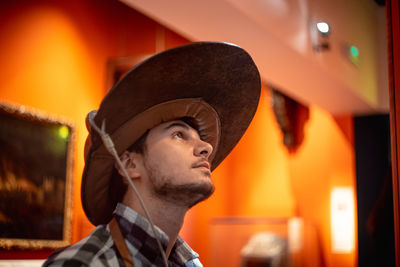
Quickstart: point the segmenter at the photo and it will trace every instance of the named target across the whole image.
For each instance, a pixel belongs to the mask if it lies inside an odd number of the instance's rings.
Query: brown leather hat
[[[90,113],[97,125],[101,125],[102,121],[106,119],[106,131],[114,141],[117,152],[121,154],[148,130],[164,122],[186,117],[190,117],[194,119],[201,138],[214,146],[213,153],[210,157],[212,171],[216,168],[235,146],[245,132],[253,117],[258,104],[261,86],[259,73],[256,66],[248,53],[238,46],[226,43],[210,42],[199,42],[171,49],[152,56],[130,70],[110,91],[103,100],[98,111]],[[88,127],[89,133],[85,147],[85,166],[82,179],[81,196],[84,210],[89,220],[95,225],[108,223],[112,216],[116,203],[110,199],[109,186],[114,167],[114,160],[104,147],[99,136]]]

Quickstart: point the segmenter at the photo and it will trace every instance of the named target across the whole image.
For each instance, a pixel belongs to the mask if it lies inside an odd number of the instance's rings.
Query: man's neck
[[[167,259],[178,237],[180,231],[182,227],[185,215],[188,209],[184,207],[178,207],[158,198],[150,197],[144,195],[140,197],[142,197],[145,204],[147,210],[154,225],[158,226],[168,236],[169,240],[166,251]],[[127,205],[134,210],[144,217],[147,218],[145,213],[136,196],[127,192],[123,201],[123,204]]]

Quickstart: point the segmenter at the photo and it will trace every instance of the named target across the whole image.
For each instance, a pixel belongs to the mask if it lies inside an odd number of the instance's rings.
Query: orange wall
[[[305,139],[303,145],[295,155],[290,155],[288,162],[292,186],[297,205],[298,215],[312,221],[316,226],[321,238],[322,248],[327,266],[355,266],[356,257],[357,253],[343,254],[337,254],[331,253],[330,194],[333,187],[342,186],[348,186],[355,190],[355,164],[353,143],[352,139],[353,133],[353,128],[352,119],[350,116],[338,118],[333,117],[324,111],[316,107],[310,108],[310,119],[305,129]],[[354,228],[357,229],[356,221]]]
[[[323,250],[328,266],[353,266],[356,259],[354,253],[350,254],[334,254],[330,253],[331,245],[330,231],[331,227],[330,222],[330,194],[333,187],[342,186],[348,186],[355,190],[355,164],[353,142],[352,140],[353,126],[351,117],[334,118],[322,110],[315,107],[311,109],[310,117],[310,121],[306,128],[305,134],[306,138],[304,143],[300,150],[295,155],[291,155],[289,159],[289,167],[293,190],[298,206],[299,215],[303,217],[311,220],[315,223],[320,234],[323,246]]]
[[[80,202],[80,182],[83,165],[83,145],[87,134],[84,123],[85,113],[97,108],[105,90],[106,64],[108,59],[112,58],[153,53],[161,47],[167,48],[189,42],[137,12],[116,1],[25,1],[10,4],[0,3],[0,79],[2,83],[0,99],[15,102],[43,110],[48,113],[72,119],[76,126],[76,146],[75,155],[72,236],[74,242],[84,237],[93,228],[84,216]],[[352,141],[345,137],[352,134],[351,117],[336,119],[317,107],[311,107],[309,120],[305,127],[305,141],[295,154],[289,154],[283,145],[281,134],[272,112],[269,88],[263,88],[261,99],[254,121],[237,147],[212,175],[217,188],[215,194],[208,200],[193,208],[186,217],[182,235],[195,250],[199,252],[205,267],[210,262],[209,255],[210,251],[209,223],[212,218],[228,216],[277,217],[302,216],[316,225],[321,238],[322,250],[327,266],[354,266],[354,255],[335,255],[330,252],[330,232],[329,197],[331,188],[336,185],[349,185],[354,187],[354,166]],[[33,257],[24,251],[7,257]],[[7,254],[0,254],[0,258]]]

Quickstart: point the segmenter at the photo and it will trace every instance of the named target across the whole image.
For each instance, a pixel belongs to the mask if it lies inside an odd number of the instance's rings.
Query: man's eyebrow
[[[167,130],[170,129],[174,127],[182,127],[186,129],[187,130],[191,129],[189,127],[189,126],[182,122],[174,122],[168,125],[163,129]]]

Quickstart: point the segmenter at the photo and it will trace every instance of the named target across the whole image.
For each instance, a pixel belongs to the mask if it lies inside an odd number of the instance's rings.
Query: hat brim
[[[114,86],[103,100],[95,117],[96,124],[101,125],[102,121],[106,119],[106,132],[110,134],[120,154],[131,145],[146,131],[163,122],[184,117],[193,117],[203,124],[201,132],[206,140],[214,146],[211,165],[213,171],[229,153],[241,138],[249,125],[254,115],[258,104],[261,86],[260,77],[256,66],[248,53],[236,45],[214,42],[200,42],[179,47],[165,51],[149,58],[132,69]],[[110,199],[109,186],[114,166],[114,159],[106,152],[99,136],[91,133],[91,145],[85,157],[85,166],[82,179],[81,194],[83,208],[89,220],[95,225],[108,223],[116,204]]]

